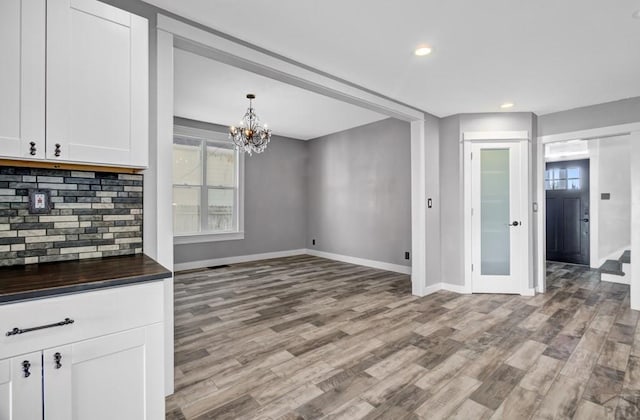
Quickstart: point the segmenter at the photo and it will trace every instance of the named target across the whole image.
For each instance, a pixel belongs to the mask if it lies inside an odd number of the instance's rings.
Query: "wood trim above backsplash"
[[[105,172],[131,174],[136,174],[145,170],[141,168],[135,168],[117,167],[97,165],[90,165],[46,161],[28,160],[20,160],[0,159],[0,166],[23,167],[44,169],[67,170],[81,171],[98,172]]]

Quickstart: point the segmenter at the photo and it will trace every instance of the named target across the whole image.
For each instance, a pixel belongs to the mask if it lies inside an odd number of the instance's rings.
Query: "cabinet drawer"
[[[163,321],[163,284],[161,280],[148,283],[111,288],[88,292],[4,305],[0,305],[0,359],[19,354],[74,342],[156,323]],[[11,331],[15,328],[25,329],[58,323],[68,318],[74,323],[31,331],[21,334],[6,336],[7,332]]]

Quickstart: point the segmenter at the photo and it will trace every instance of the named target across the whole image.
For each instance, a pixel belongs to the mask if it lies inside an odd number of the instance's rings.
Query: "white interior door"
[[[527,268],[528,258],[526,245],[527,237],[527,228],[522,224],[525,219],[527,174],[522,155],[526,152],[519,142],[497,142],[493,143],[476,143],[472,144],[471,168],[472,208],[471,212],[472,268],[472,291],[476,293],[524,293],[528,286]]]

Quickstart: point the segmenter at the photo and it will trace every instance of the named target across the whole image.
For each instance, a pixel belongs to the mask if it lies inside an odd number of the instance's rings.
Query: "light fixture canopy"
[[[251,156],[253,152],[261,153],[266,149],[271,137],[271,130],[261,123],[252,105],[252,101],[257,97],[253,94],[247,94],[246,97],[250,101],[249,106],[238,127],[234,126],[229,126],[229,137],[234,143],[237,150],[248,153]]]
[[[415,56],[424,56],[429,55],[432,51],[432,50],[431,46],[425,44],[421,44],[423,45],[419,45],[414,51]]]
[[[500,105],[501,110],[502,109],[508,109],[513,107],[516,105],[512,102],[506,102]]]

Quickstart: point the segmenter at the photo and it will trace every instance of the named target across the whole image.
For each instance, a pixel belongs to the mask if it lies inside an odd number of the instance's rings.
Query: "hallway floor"
[[[548,267],[548,293],[530,297],[503,295],[463,295],[442,291],[423,298],[412,297],[409,276],[307,256],[298,256],[179,274],[175,278],[175,357],[176,393],[167,399],[167,419],[374,419],[505,418],[640,419],[640,332],[635,330],[640,313],[629,309],[629,286],[599,282],[599,273],[578,266],[550,263]]]

